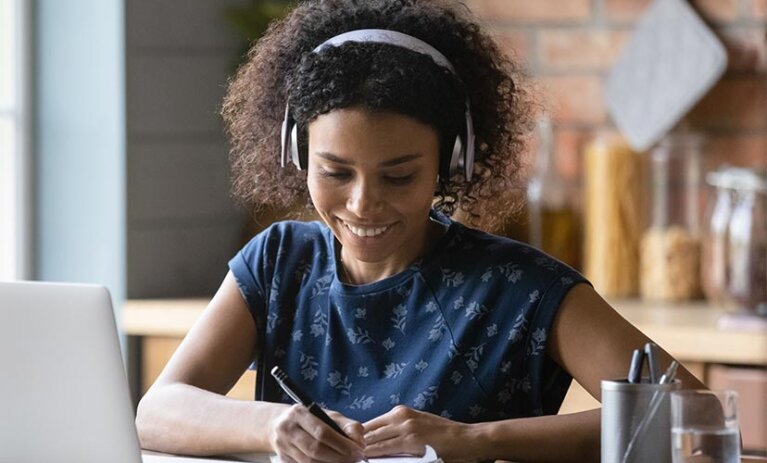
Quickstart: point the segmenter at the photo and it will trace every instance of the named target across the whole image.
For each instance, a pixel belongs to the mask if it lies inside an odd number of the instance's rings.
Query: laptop
[[[137,463],[142,462],[127,379],[124,370],[110,295],[105,287],[91,285],[26,282],[0,282],[0,461],[17,463],[36,462],[90,462]]]

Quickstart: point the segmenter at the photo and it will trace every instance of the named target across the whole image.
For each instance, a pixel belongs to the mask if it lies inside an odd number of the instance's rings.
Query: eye
[[[323,167],[318,168],[318,173],[321,177],[326,178],[337,180],[342,180],[346,179],[350,177],[350,173],[344,171],[340,171],[328,170]]]
[[[390,183],[396,185],[404,185],[408,184],[414,179],[414,173],[409,175],[401,176],[384,176],[385,180]]]

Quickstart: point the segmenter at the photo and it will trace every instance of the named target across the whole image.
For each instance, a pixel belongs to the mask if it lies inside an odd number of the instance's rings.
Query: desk
[[[206,458],[188,457],[168,455],[147,451],[142,451],[143,461],[145,463],[217,463],[235,463],[243,461],[247,461],[261,463],[270,463],[269,457],[265,456],[263,458],[246,460],[237,460],[214,458]],[[741,458],[741,463],[767,463],[767,458],[745,456]]]

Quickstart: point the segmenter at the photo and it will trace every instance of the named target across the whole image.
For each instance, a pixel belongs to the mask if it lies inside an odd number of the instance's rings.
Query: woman
[[[419,453],[429,443],[444,460],[599,461],[599,410],[555,416],[572,377],[599,399],[601,379],[625,376],[632,349],[649,341],[613,311],[577,272],[528,246],[468,228],[447,217],[458,208],[469,216],[481,216],[478,203],[511,186],[531,108],[513,79],[514,68],[461,5],[440,1],[392,0],[373,1],[327,0],[302,3],[258,42],[228,88],[223,112],[231,139],[235,193],[248,204],[294,205],[307,194],[323,223],[280,222],[255,237],[230,261],[230,269],[214,299],[140,404],[137,420],[142,447],[187,455],[274,451],[286,462],[341,462],[396,453]],[[293,405],[267,373],[278,364],[341,425],[351,439],[340,436],[302,407]],[[254,360],[258,367],[256,402],[241,402],[223,396]],[[686,370],[679,371],[684,387],[703,387]],[[664,352],[661,365],[672,360]]]

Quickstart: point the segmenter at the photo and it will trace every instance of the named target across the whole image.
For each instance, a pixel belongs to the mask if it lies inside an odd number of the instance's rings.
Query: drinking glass
[[[740,463],[740,439],[737,410],[737,393],[730,390],[718,391],[688,390],[671,393],[671,421],[672,459],[673,463]]]

